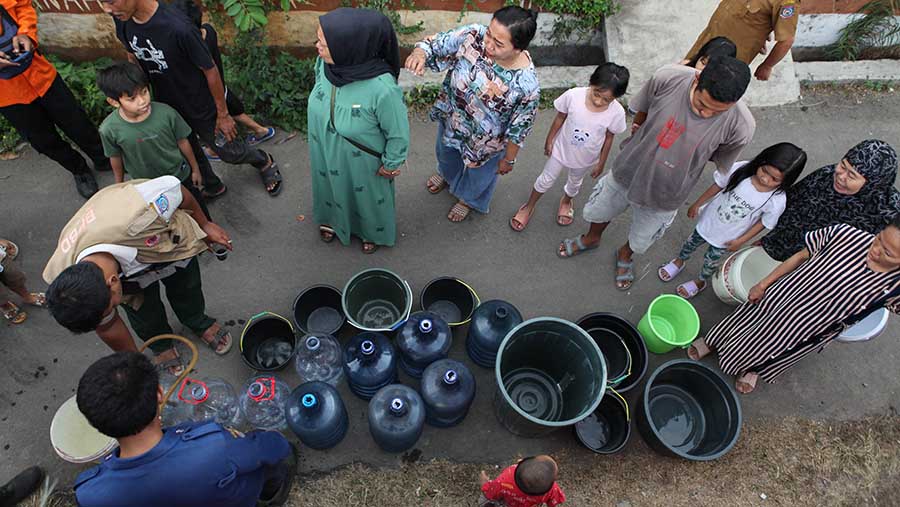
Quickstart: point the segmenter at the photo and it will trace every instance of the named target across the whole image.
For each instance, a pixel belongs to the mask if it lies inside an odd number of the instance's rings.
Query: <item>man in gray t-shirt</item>
[[[557,252],[562,257],[570,257],[598,246],[603,232],[610,221],[630,207],[634,210],[628,240],[617,252],[616,287],[628,291],[634,280],[632,256],[635,252],[643,253],[662,235],[672,222],[678,209],[688,196],[697,182],[707,161],[713,161],[721,172],[727,172],[747,144],[751,141],[755,128],[755,122],[747,106],[740,100],[750,82],[750,69],[745,63],[730,57],[714,57],[700,74],[694,68],[678,65],[670,65],[660,68],[628,105],[636,112],[631,136],[623,142],[611,172],[600,178],[582,214],[591,225],[588,233],[562,242]]]

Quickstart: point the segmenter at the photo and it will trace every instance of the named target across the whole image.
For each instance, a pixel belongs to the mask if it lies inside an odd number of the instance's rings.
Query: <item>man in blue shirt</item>
[[[147,356],[134,352],[118,352],[99,360],[89,367],[80,380],[77,392],[78,407],[90,423],[102,433],[118,440],[119,448],[99,465],[79,475],[75,483],[75,493],[80,507],[196,507],[203,506],[234,507],[272,506],[283,505],[290,491],[297,464],[294,447],[279,432],[252,432],[244,435],[213,422],[190,422],[162,429],[157,406],[163,395],[155,368]]]

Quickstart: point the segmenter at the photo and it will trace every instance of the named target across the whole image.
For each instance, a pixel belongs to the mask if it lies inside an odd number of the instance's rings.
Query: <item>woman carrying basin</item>
[[[896,216],[890,224],[876,235],[845,224],[836,225],[812,231],[805,235],[805,247],[779,266],[750,290],[749,300],[709,331],[705,339],[697,339],[688,351],[689,358],[699,359],[711,352],[718,353],[719,365],[726,374],[737,375],[736,390],[745,394],[753,391],[759,378],[772,382],[809,353],[821,350],[849,326],[871,311],[884,307],[894,313],[900,312],[900,216]]]

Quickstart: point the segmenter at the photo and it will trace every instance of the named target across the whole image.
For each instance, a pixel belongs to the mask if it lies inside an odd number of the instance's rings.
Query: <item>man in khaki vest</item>
[[[737,47],[737,58],[749,65],[758,54],[765,51],[765,45],[768,37],[773,31],[776,43],[765,60],[757,68],[754,75],[759,80],[768,80],[775,65],[788,54],[794,41],[799,17],[800,0],[722,0],[706,26],[685,58],[688,62],[697,53],[704,44],[714,37],[723,36],[731,40]]]
[[[231,242],[226,232],[218,225],[208,220],[195,199],[174,176],[165,176],[149,180],[135,180],[105,187],[87,201],[62,230],[57,247],[42,275],[50,285],[47,295],[49,311],[61,325],[78,334],[94,330],[101,339],[115,351],[137,350],[132,337],[115,308],[121,304],[132,327],[142,340],[171,332],[160,296],[160,281],[166,286],[167,299],[180,322],[199,336],[219,355],[227,354],[232,344],[232,336],[206,313],[199,266],[196,256],[214,244],[221,244],[231,251]],[[151,344],[159,365],[178,375],[183,367],[177,354],[166,342]]]

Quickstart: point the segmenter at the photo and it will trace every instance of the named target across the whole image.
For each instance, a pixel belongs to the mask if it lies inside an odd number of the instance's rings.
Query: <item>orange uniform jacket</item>
[[[30,67],[21,74],[11,79],[0,79],[0,107],[16,104],[29,104],[45,94],[53,82],[57,74],[55,68],[41,55],[35,53]],[[37,14],[30,0],[0,0],[0,4],[19,26],[18,34],[27,35],[37,47]]]

